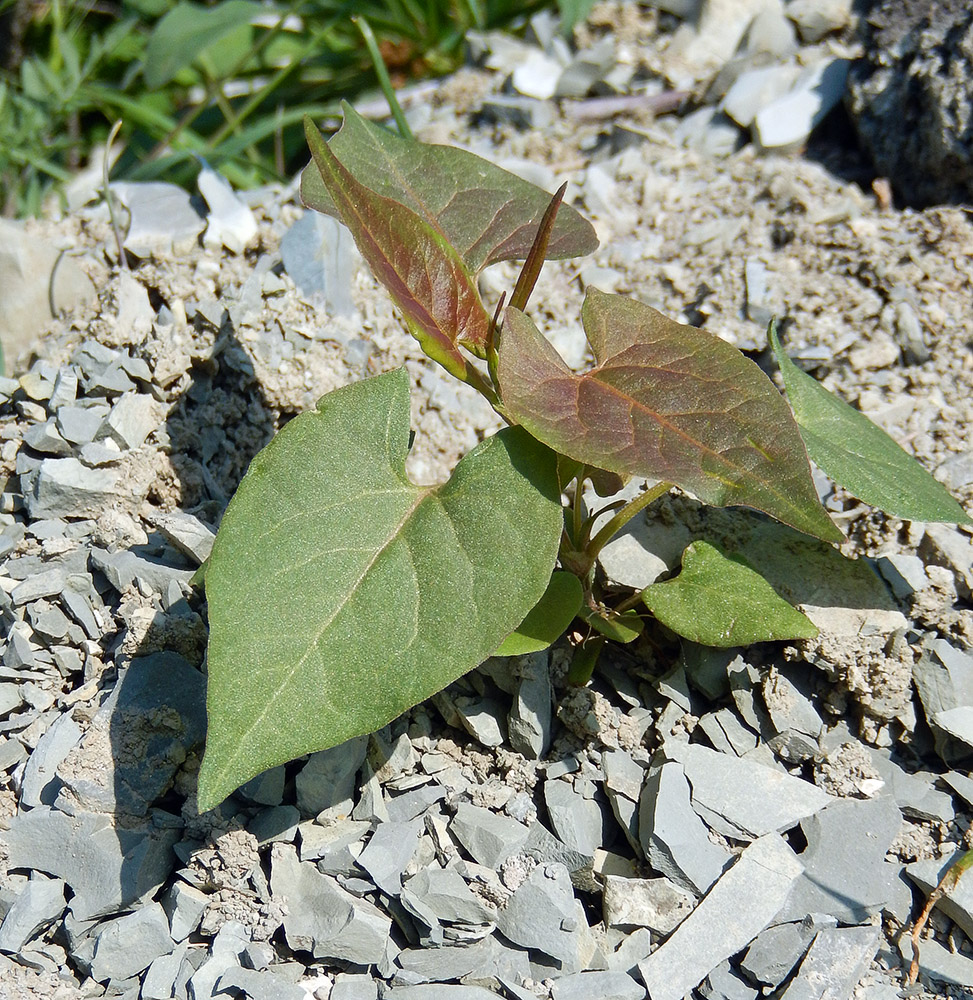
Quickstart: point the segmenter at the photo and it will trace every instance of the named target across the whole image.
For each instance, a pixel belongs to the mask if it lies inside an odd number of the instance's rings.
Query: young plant
[[[605,591],[596,569],[603,544],[649,503],[676,485],[711,506],[746,505],[827,543],[843,539],[816,496],[807,456],[861,497],[901,517],[973,523],[947,491],[876,427],[792,365],[770,331],[789,401],[751,360],[710,333],[676,323],[639,301],[589,288],[581,317],[596,364],[581,375],[568,368],[525,311],[543,260],[588,254],[598,245],[591,227],[575,210],[488,162],[460,149],[427,145],[369,123],[345,106],[343,126],[329,143],[306,121],[312,160],[301,181],[304,202],[343,221],[426,354],[487,398],[508,425],[463,457],[445,484],[429,488],[413,485],[404,471],[410,438],[410,385],[404,367],[339,389],[289,423],[254,460],[224,516],[204,578],[210,618],[207,746],[199,777],[198,807],[208,809],[262,770],[377,729],[491,656],[542,650],[570,628],[577,644],[572,679],[584,684],[605,641],[631,641],[652,619],[697,642],[723,646],[814,636],[817,628],[744,562],[701,540],[687,546],[678,576],[621,598]],[[527,260],[508,307],[491,317],[480,300],[475,277],[487,264],[510,259]],[[633,500],[590,513],[585,506],[585,484],[611,494],[629,476],[654,483]]]

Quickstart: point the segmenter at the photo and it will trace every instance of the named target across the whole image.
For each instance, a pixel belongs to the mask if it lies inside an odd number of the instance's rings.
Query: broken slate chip
[[[802,863],[778,834],[767,834],[748,846],[694,910],[659,948],[639,964],[639,972],[653,1000],[681,1000],[719,964],[742,949],[774,918],[803,869]]]
[[[875,926],[828,928],[819,931],[797,974],[782,995],[781,1000],[819,1000],[825,996],[830,1000],[848,1000],[875,954],[878,946],[879,928]]]
[[[727,836],[745,840],[787,830],[833,801],[832,797],[811,783],[779,770],[745,759],[717,752],[697,744],[678,745],[674,743],[668,747],[669,754],[682,764],[692,788],[692,806],[708,824]]]
[[[497,915],[497,927],[507,939],[522,947],[538,950],[558,962],[563,974],[580,973],[583,964],[582,947],[587,931],[583,908],[575,897],[567,870],[562,864],[538,864]]]
[[[422,817],[405,822],[398,823],[390,822],[380,823],[357,860],[359,867],[367,871],[375,885],[391,896],[398,896],[402,888],[402,875],[415,853],[419,836],[425,827]]]
[[[514,819],[494,813],[487,809],[462,802],[451,822],[450,829],[473,859],[478,863],[495,869],[505,859],[520,850],[527,841],[529,829]]]
[[[6,834],[10,867],[46,872],[64,879],[75,893],[68,906],[77,919],[86,920],[115,913],[136,899],[158,889],[173,868],[172,847],[181,834],[174,828],[159,828],[150,822],[120,825],[116,827],[111,816],[83,812],[73,815],[40,807],[14,817]]]

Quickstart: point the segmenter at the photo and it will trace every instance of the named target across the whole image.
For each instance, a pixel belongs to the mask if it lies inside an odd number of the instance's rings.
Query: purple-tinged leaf
[[[469,152],[455,147],[426,144],[405,138],[362,118],[348,104],[343,105],[344,123],[328,144],[334,154],[362,186],[409,209],[438,231],[456,249],[470,271],[477,273],[489,263],[527,258],[541,220],[552,198],[548,192]],[[563,259],[590,254],[599,243],[591,224],[570,206],[562,206],[552,231],[546,254],[547,259]],[[313,164],[302,173],[301,195],[306,206],[346,221],[343,210]]]
[[[463,261],[441,234],[409,208],[364,186],[335,156],[309,119],[305,119],[305,131],[315,166],[359,248],[378,279],[386,286],[425,353],[461,379],[466,379],[467,362],[457,346],[461,344],[481,356],[485,350],[491,318],[482,305],[474,280]]]
[[[800,434],[785,400],[755,364],[730,345],[703,331],[676,323],[650,307],[632,299],[589,289],[581,318],[597,364],[581,376],[571,371],[527,316],[508,308],[498,354],[502,405],[509,416],[550,447],[578,461],[624,475],[635,475],[671,481],[716,507],[737,504],[754,507],[806,533],[834,542],[842,537],[818,501]]]
[[[515,286],[511,299],[510,305],[522,311],[526,310],[527,303],[541,272],[557,215],[567,187],[566,181],[553,196],[538,227],[536,235]]]

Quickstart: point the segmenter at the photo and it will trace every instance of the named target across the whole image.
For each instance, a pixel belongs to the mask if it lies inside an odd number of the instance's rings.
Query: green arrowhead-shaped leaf
[[[403,204],[437,230],[456,249],[469,270],[475,274],[490,263],[527,257],[539,224],[552,195],[509,172],[463,149],[409,140],[361,117],[349,105],[343,104],[344,124],[328,144],[335,156],[360,183],[378,195]],[[599,243],[591,225],[569,205],[560,208],[545,255],[547,259],[562,259],[590,254]],[[301,193],[305,205],[345,221],[344,210],[312,164],[302,174]]]
[[[409,380],[403,368],[336,390],[289,423],[253,461],[222,521],[205,576],[210,625],[208,661],[208,733],[198,792],[200,810],[213,807],[240,784],[269,767],[377,729],[487,658],[544,594],[555,562],[562,522],[554,454],[518,428],[505,428],[463,458],[446,484],[433,488],[414,486],[405,473],[410,417]]]
[[[171,8],[154,27],[147,45],[144,68],[146,83],[152,91],[165,85],[194,60],[207,47],[221,41],[243,26],[249,25],[267,8],[251,0],[228,0],[209,7],[184,0]]]
[[[499,351],[499,374],[502,402],[506,412],[538,439],[575,460],[613,472],[674,482],[715,506],[742,504],[761,510],[806,533],[835,542],[842,537],[818,501],[801,437],[785,400],[756,365],[731,346],[704,331],[678,324],[641,302],[589,288],[581,318],[597,365],[580,376],[571,371],[531,321],[520,311],[507,309]]]
[[[782,349],[775,326],[771,323],[770,338],[789,400],[810,457],[825,473],[860,499],[897,517],[928,522],[973,523],[961,506],[941,484],[887,434],[863,414],[833,394],[794,364]]]
[[[467,363],[457,345],[462,344],[483,356],[491,319],[481,303],[474,278],[445,236],[409,208],[364,186],[336,157],[310,120],[305,118],[305,132],[315,165],[339,210],[339,217],[345,223],[377,278],[386,286],[426,354],[463,379]]]
[[[635,640],[644,631],[644,623],[640,615],[633,609],[629,609],[621,613],[610,611],[600,614],[584,606],[580,613],[581,618],[600,634],[613,641],[626,644]]]
[[[810,620],[778,596],[766,580],[737,557],[731,558],[709,543],[698,539],[683,551],[681,572],[674,579],[650,585],[642,593],[642,600],[659,621],[678,634],[704,645],[719,647],[745,646],[757,642],[791,639],[814,638],[819,631]]]
[[[564,633],[580,609],[583,601],[583,589],[579,578],[569,572],[557,570],[552,575],[545,593],[519,626],[506,637],[494,654],[498,656],[522,655],[546,649]]]

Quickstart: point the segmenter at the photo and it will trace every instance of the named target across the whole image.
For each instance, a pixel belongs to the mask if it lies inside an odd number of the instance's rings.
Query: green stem
[[[568,683],[577,686],[583,686],[590,681],[599,657],[607,638],[602,635],[596,635],[587,639],[576,647],[568,673],[567,678]]]
[[[362,15],[351,18],[361,33],[367,47],[382,91],[388,103],[400,134],[404,139],[415,139],[395,94],[386,66],[380,52],[374,35],[368,23]]]
[[[573,533],[572,544],[578,549],[581,545],[580,539],[583,524],[584,506],[583,496],[587,470],[586,466],[582,466],[576,478],[575,494],[572,506],[573,522]]]
[[[607,522],[598,532],[585,549],[592,560],[596,559],[604,545],[637,514],[650,504],[673,488],[673,482],[660,482],[655,486],[645,491],[626,505]]]

